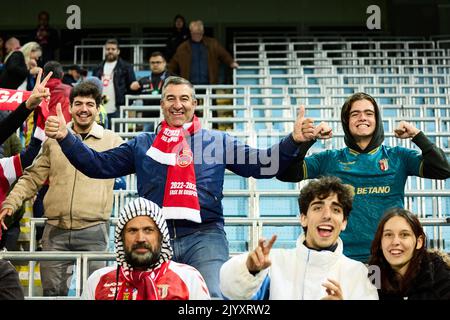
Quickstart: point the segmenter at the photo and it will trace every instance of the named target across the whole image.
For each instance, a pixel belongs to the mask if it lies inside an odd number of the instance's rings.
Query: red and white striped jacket
[[[188,265],[179,263],[172,261],[167,261],[168,267],[163,269],[166,271],[161,276],[157,277],[155,284],[157,291],[157,300],[210,300],[209,291],[203,278],[199,272],[194,268]],[[120,280],[117,285],[117,268],[112,266],[100,269],[94,272],[89,278],[82,294],[82,299],[89,300],[114,300],[115,294],[125,283]],[[130,300],[136,300],[137,293],[130,289],[130,295],[123,295]]]

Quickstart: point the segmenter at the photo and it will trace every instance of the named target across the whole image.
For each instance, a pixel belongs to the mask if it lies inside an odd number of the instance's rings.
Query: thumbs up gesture
[[[305,118],[305,108],[302,104],[299,108],[299,112],[296,121],[294,125],[293,137],[296,142],[303,142],[310,141],[314,139],[327,139],[332,137],[332,130],[325,122],[321,122],[318,126],[314,126],[314,120],[310,118]]]
[[[49,116],[45,124],[45,132],[48,137],[60,140],[64,139],[67,136],[68,132],[65,119],[61,109],[61,105],[59,102],[56,107],[56,111],[57,115],[55,116]]]

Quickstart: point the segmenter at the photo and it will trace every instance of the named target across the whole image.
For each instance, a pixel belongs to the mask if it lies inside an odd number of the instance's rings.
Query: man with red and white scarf
[[[225,169],[229,170],[240,176],[262,179],[272,178],[289,166],[299,153],[301,143],[314,136],[320,138],[328,137],[331,133],[330,129],[322,124],[314,128],[313,124],[300,113],[295,123],[293,132],[267,150],[253,148],[242,143],[237,139],[221,131],[203,129],[199,120],[194,114],[197,103],[193,86],[189,81],[180,77],[167,77],[162,89],[161,107],[164,118],[160,129],[157,134],[143,133],[116,148],[103,152],[97,152],[83,145],[66,128],[62,114],[57,117],[49,117],[46,123],[46,134],[51,138],[57,138],[64,154],[75,167],[89,177],[98,178],[111,178],[136,173],[139,196],[152,201],[161,206],[164,216],[167,221],[172,246],[174,250],[174,261],[191,265],[199,271],[205,279],[212,297],[222,297],[219,284],[219,271],[221,266],[229,257],[228,243],[224,229],[224,220],[222,202]]]
[[[129,203],[121,212],[115,232],[115,247],[117,266],[105,267],[94,272],[89,278],[81,299],[94,300],[200,300],[211,299],[205,282],[200,273],[193,267],[171,261],[173,254],[166,222],[160,209],[155,203],[143,198],[137,198]]]

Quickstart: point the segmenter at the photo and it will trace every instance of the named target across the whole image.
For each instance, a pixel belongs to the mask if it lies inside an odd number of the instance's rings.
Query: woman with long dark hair
[[[447,254],[426,249],[426,235],[421,224],[416,215],[407,210],[399,208],[395,208],[387,211],[381,220],[372,243],[370,265],[377,265],[381,272],[381,286],[378,290],[380,300],[385,299],[400,299],[423,300],[433,299],[438,300],[450,300],[450,260]]]

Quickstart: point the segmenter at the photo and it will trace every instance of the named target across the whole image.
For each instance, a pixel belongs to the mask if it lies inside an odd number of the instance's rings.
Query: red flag
[[[7,110],[14,111],[21,103],[29,98],[32,93],[31,91],[15,90],[0,88],[0,110]],[[43,114],[48,113],[48,101],[45,99],[43,99],[40,105],[43,109]]]

